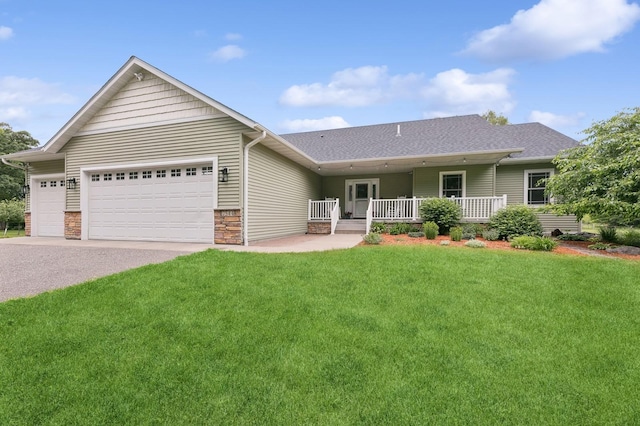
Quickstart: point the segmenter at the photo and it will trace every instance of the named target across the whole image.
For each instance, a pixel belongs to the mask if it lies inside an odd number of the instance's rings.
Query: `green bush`
[[[384,233],[388,230],[385,224],[381,222],[371,222],[370,232],[379,234]]]
[[[611,245],[607,243],[600,242],[596,242],[596,243],[589,245],[588,246],[589,249],[596,250],[605,250],[612,246]]]
[[[489,227],[498,231],[499,238],[507,238],[513,236],[518,236],[522,235],[531,236],[542,236],[543,231],[541,223],[533,209],[523,205],[512,205],[504,208],[495,213],[490,220]]]
[[[13,228],[22,229],[24,225],[24,217],[25,205],[24,200],[11,199],[13,200],[0,200],[0,226],[3,230],[10,227]]]
[[[389,234],[394,235],[406,234],[411,231],[412,226],[410,224],[406,223],[402,223],[398,222],[393,225],[389,230]]]
[[[613,226],[606,226],[604,227],[600,227],[599,229],[600,239],[604,242],[612,243],[616,243],[618,240],[617,231],[615,227]]]
[[[423,224],[423,228],[425,235],[427,239],[434,239],[437,237],[439,229],[438,225],[434,222],[430,221],[431,222],[426,222]]]
[[[564,241],[589,241],[589,237],[583,234],[574,234],[566,233],[568,234],[563,234],[556,237],[557,240]]]
[[[497,230],[493,229],[486,229],[482,232],[482,236],[485,240],[490,241],[495,241],[499,239],[499,233]]]
[[[412,224],[410,227],[409,232],[422,232],[420,226]]]
[[[640,247],[640,230],[630,229],[620,238],[620,243],[624,245],[631,246]]]
[[[408,236],[412,238],[420,238],[425,237],[425,233],[421,231],[410,231],[409,233],[408,231]]]
[[[440,243],[441,246],[449,246],[450,244],[450,240],[441,240]]]
[[[461,240],[463,236],[463,231],[461,227],[456,226],[450,229],[450,236],[451,240],[456,241],[461,241]]]
[[[462,225],[462,239],[467,240],[475,239],[477,234],[475,224],[469,223]]]
[[[486,247],[486,244],[481,241],[473,239],[468,241],[467,241],[464,245],[468,247],[475,248],[482,248]]]
[[[370,244],[374,244],[376,245],[381,243],[382,242],[382,238],[380,234],[376,233],[371,233],[370,231],[370,233],[363,236],[363,239],[365,243]]]
[[[424,201],[420,206],[420,214],[424,222],[435,222],[439,228],[439,233],[443,235],[447,233],[451,227],[458,224],[462,216],[461,207],[455,202],[445,198],[432,198]]]
[[[551,251],[558,245],[555,241],[550,238],[546,237],[534,236],[523,235],[514,237],[511,241],[511,246],[515,248],[539,251]]]

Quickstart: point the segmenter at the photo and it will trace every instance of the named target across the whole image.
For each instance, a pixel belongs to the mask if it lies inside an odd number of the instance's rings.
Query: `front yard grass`
[[[637,387],[640,382],[640,265],[628,261],[533,253],[434,247],[373,247],[319,253],[267,254],[208,251],[149,266],[28,299],[0,303],[0,424],[534,424],[639,424],[640,414]]]
[[[0,238],[11,238],[21,236],[25,236],[25,231],[21,229],[22,230],[8,230],[7,229],[6,234],[4,229],[0,229]]]

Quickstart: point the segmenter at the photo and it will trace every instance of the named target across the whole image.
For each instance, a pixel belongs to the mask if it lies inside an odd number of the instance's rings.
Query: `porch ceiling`
[[[512,154],[523,152],[522,148],[505,150],[474,152],[424,156],[393,158],[383,158],[356,160],[348,160],[333,162],[321,162],[317,164],[315,172],[323,176],[335,176],[363,174],[408,173],[415,168],[424,167],[438,167],[457,166],[462,168],[469,165],[488,164],[494,164]]]

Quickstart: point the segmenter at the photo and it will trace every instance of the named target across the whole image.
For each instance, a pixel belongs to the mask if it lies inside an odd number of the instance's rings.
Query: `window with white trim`
[[[57,187],[57,181],[51,181],[50,183],[50,187]]]
[[[116,175],[116,180],[124,180],[125,178],[125,173],[123,172],[117,172]]]
[[[466,196],[466,171],[449,171],[445,172],[440,172],[439,177],[439,188],[440,196],[449,198],[454,197],[458,198]]]
[[[111,181],[112,179],[112,174],[110,173],[107,173],[103,174],[103,180],[106,181]]]
[[[40,183],[40,187],[43,188],[47,187],[47,182],[45,181],[41,181]]]
[[[91,177],[91,181],[93,182],[100,181],[100,175],[98,174],[92,174]]]
[[[129,178],[130,180],[134,180],[138,179],[138,173],[137,171],[135,172],[129,172]]]
[[[203,166],[202,169],[202,174],[205,175],[212,175],[213,173],[213,167],[211,166]]]
[[[156,178],[165,178],[166,176],[166,170],[162,169],[164,170],[157,170],[156,173]]]
[[[142,179],[151,179],[152,177],[152,171],[142,171]]]
[[[194,167],[192,168],[186,168],[186,176],[196,176],[196,168]]]
[[[171,177],[180,177],[181,175],[181,169],[171,169]]]
[[[553,173],[553,169],[541,169],[537,170],[524,170],[524,195],[525,203],[532,206],[549,204],[551,201],[547,193],[545,193],[546,185],[545,179],[549,178]]]

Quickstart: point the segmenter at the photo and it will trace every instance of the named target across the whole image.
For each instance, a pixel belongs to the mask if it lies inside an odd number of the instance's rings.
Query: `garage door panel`
[[[60,237],[64,236],[64,223],[65,193],[64,180],[53,179],[43,179],[34,181],[35,201],[35,211],[36,215],[35,226],[32,230],[32,235],[37,236]]]
[[[89,192],[89,238],[100,239],[206,242],[211,243],[213,239],[213,208],[214,202],[213,185],[213,175],[201,175],[202,165],[198,165],[196,176],[186,176],[186,167],[180,167],[180,176],[170,176],[175,167],[150,169],[128,170],[124,172],[125,179],[115,180],[119,176],[112,172],[112,180],[103,180],[106,173],[101,172],[99,181],[91,181]],[[130,179],[137,175],[139,179]]]

